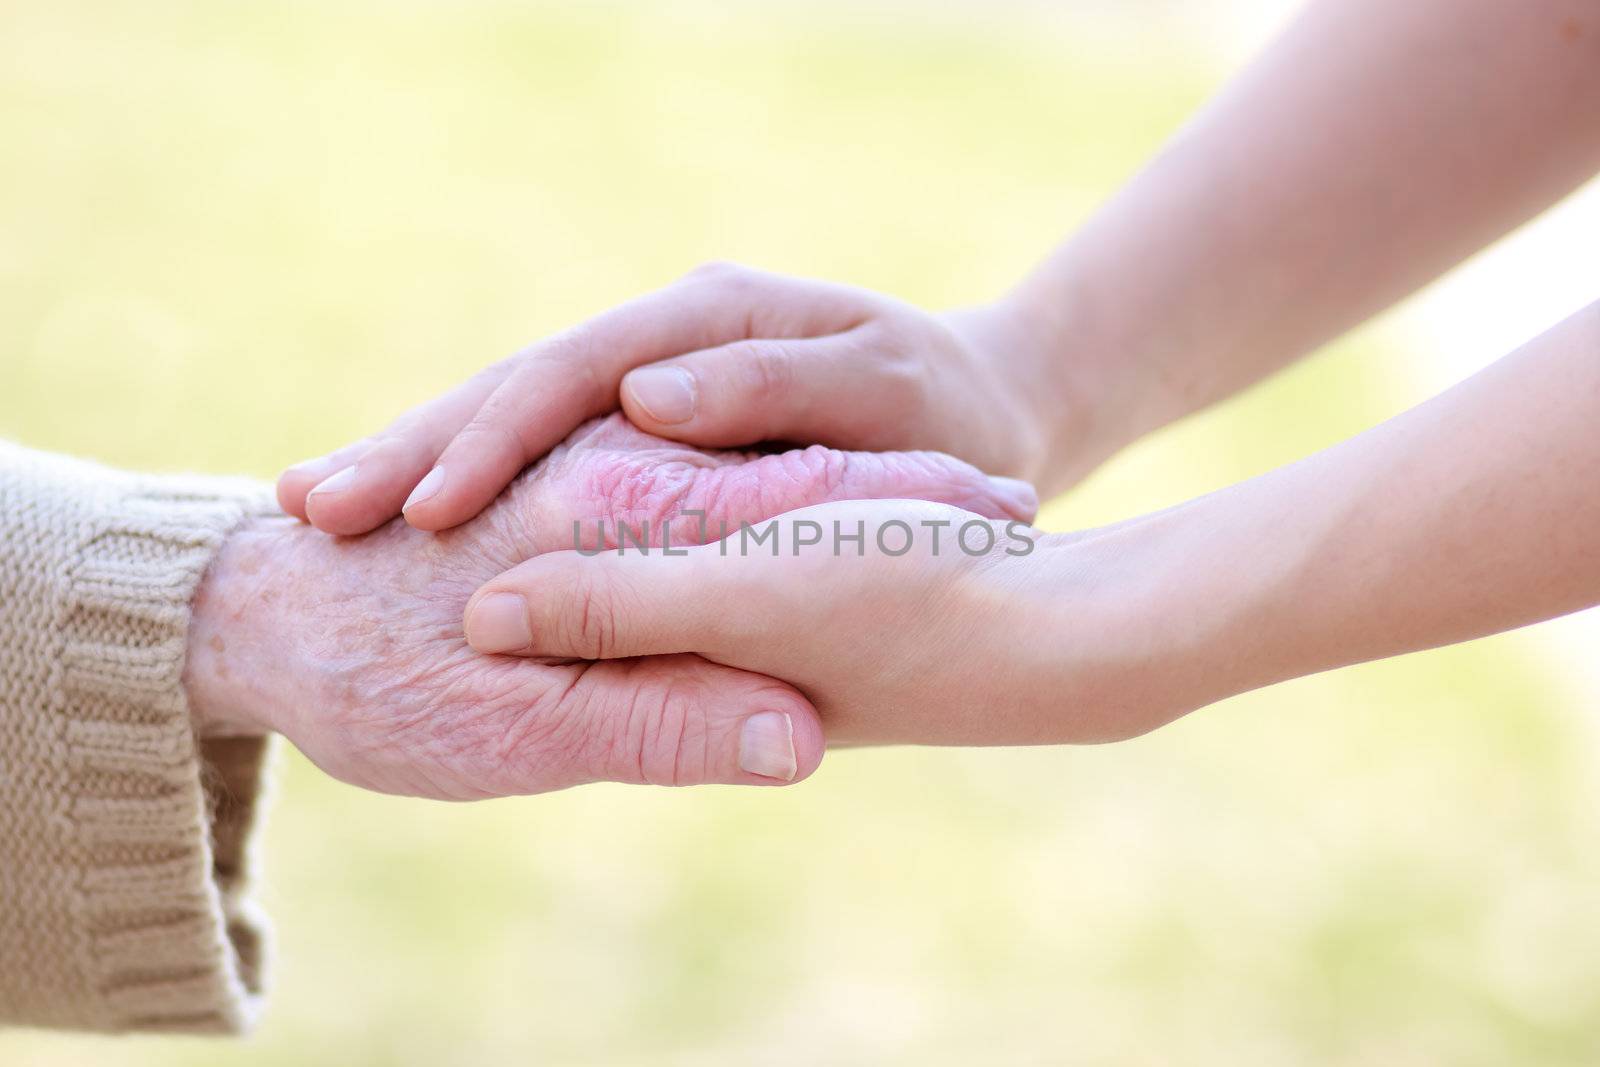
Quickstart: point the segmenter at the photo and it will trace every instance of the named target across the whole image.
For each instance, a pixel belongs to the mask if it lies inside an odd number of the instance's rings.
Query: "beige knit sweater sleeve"
[[[264,927],[249,901],[249,844],[267,744],[259,739],[196,742],[181,684],[191,597],[224,536],[248,514],[272,509],[264,488],[217,479],[137,477],[0,443],[0,1024],[115,1030],[241,1031],[252,1023],[260,1004]]]

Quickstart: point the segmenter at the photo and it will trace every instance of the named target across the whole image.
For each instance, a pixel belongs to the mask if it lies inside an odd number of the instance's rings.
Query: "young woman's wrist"
[[[1022,285],[986,307],[985,313],[994,323],[996,373],[1015,381],[1033,422],[1040,428],[1045,447],[1037,482],[1046,494],[1074,485],[1113,454],[1159,425],[1151,381],[1135,373],[1137,361],[1065,292],[1044,297],[1037,286]]]
[[[1115,741],[1137,736],[1249,688],[1241,661],[1249,658],[1250,606],[1257,598],[1244,577],[1229,581],[1206,563],[1210,552],[1208,500],[1200,500],[1109,528],[1041,537],[1033,557],[1018,562],[1034,568],[1030,580],[1038,607],[1027,629],[1046,638],[1052,658],[1041,690],[1061,695],[1052,708],[1059,740],[1074,742]]]

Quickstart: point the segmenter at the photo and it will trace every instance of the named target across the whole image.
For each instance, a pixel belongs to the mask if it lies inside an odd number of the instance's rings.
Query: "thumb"
[[[597,663],[582,672],[563,698],[558,730],[563,737],[553,752],[528,762],[544,771],[561,770],[574,781],[596,780],[678,786],[714,783],[779,786],[805,779],[822,761],[825,744],[821,722],[814,707],[800,693],[782,682],[685,655]],[[517,791],[540,790],[551,783],[539,781],[518,784]]]
[[[706,447],[732,447],[773,440],[802,440],[843,448],[875,448],[883,444],[872,436],[893,419],[916,418],[921,386],[896,364],[870,358],[859,330],[816,338],[740,340],[639,367],[622,377],[621,405],[631,421],[646,432]]]
[[[608,551],[594,556],[578,551],[545,552],[509,570],[482,586],[467,603],[463,626],[468,644],[479,652],[517,655],[596,660],[703,651],[716,646],[730,623],[730,610],[748,616],[742,631],[756,621],[752,598],[737,592],[744,561],[736,557],[718,558],[718,544],[687,549]]]

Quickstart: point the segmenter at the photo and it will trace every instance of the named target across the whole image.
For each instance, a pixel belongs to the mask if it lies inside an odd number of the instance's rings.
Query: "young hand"
[[[1105,740],[1131,736],[1229,695],[1335,667],[1468,639],[1600,604],[1600,437],[1593,417],[1600,398],[1599,302],[1434,400],[1317,455],[1194,501],[1099,530],[1042,538],[1024,555],[1017,525],[987,522],[957,508],[900,501],[835,502],[779,516],[775,540],[755,544],[747,533],[679,555],[553,553],[528,561],[475,592],[465,614],[468,642],[479,651],[605,659],[685,652],[792,682],[814,702],[833,741],[979,744]]]
[[[380,435],[285,473],[279,485],[283,508],[333,533],[365,532],[402,511],[422,530],[462,523],[583,419],[617,408],[653,433],[711,447],[782,438],[852,448],[933,448],[1058,491],[1139,435],[1230,395],[1389,305],[1578,186],[1600,167],[1600,33],[1582,34],[1584,4],[1510,4],[1494,0],[1326,0],[1308,6],[1258,61],[1001,302],[971,311],[937,316],[862,290],[715,265],[540,343],[404,417]]]
[[[1161,628],[1140,609],[1128,559],[1100,549],[1096,538],[1047,537],[1021,522],[993,521],[953,506],[909,501],[847,501],[806,508],[678,556],[632,550],[587,556],[570,551],[539,555],[483,586],[467,605],[467,640],[478,652],[615,662],[684,652],[785,680],[807,695],[820,714],[830,743],[1012,744],[1105,741],[1133,736],[1190,709],[1144,650]]]
[[[277,488],[284,509],[333,534],[365,533],[401,513],[418,529],[437,531],[460,524],[484,509],[507,484],[584,420],[621,407],[638,428],[663,437],[712,448],[783,440],[862,450],[928,449],[949,453],[994,474],[1032,479],[1042,472],[1052,428],[1070,421],[1042,383],[1038,343],[1021,320],[1000,305],[937,316],[869,291],[716,264],[537,344],[403,416],[381,434],[284,472]]]

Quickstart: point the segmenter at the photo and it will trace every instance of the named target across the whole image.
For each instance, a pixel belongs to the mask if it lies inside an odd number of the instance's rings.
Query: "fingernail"
[[[336,493],[347,489],[356,477],[357,465],[351,465],[337,472],[311,489],[307,496],[326,493]]]
[[[510,593],[492,593],[477,601],[468,612],[464,624],[465,634],[469,644],[480,653],[500,653],[527,649],[533,644],[525,601],[521,595]]]
[[[435,496],[444,484],[445,476],[442,467],[434,467],[416,486],[402,507],[403,512]]]
[[[1036,515],[1039,505],[1039,499],[1036,489],[1027,481],[1006,477],[991,477],[989,480],[993,493],[1019,518],[1029,522]]]
[[[633,371],[624,379],[634,400],[653,419],[664,424],[683,423],[694,416],[696,404],[696,393],[694,380],[688,372],[676,367],[652,367]]]
[[[791,782],[797,774],[797,762],[793,739],[793,726],[789,715],[778,712],[760,712],[746,720],[741,731],[739,761],[740,768],[749,773]]]

